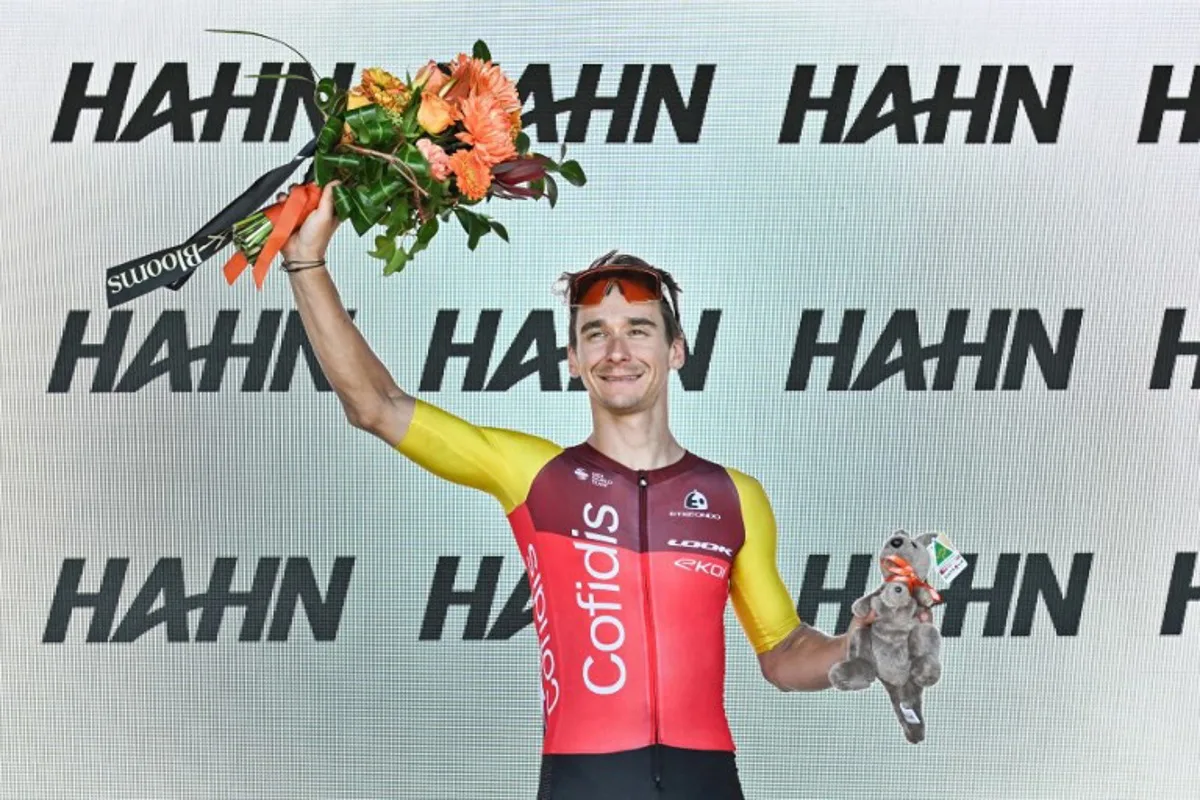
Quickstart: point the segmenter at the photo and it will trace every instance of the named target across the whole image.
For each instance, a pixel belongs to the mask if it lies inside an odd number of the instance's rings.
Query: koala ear
[[[923,548],[927,548],[937,537],[937,534],[932,532],[928,532],[918,536],[915,541]]]

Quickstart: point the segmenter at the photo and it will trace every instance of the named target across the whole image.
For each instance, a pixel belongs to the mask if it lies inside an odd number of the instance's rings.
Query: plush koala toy
[[[851,635],[847,660],[834,665],[829,674],[831,685],[840,690],[864,690],[877,678],[886,689],[907,740],[915,744],[924,740],[925,722],[922,712],[922,690],[940,679],[940,633],[932,623],[919,621],[918,613],[940,602],[940,596],[926,581],[931,560],[927,548],[937,535],[927,533],[912,539],[903,529],[890,534],[879,556],[878,563],[885,581],[880,587],[855,601],[851,609],[856,616],[864,616],[872,609],[878,616],[871,626],[856,628]]]

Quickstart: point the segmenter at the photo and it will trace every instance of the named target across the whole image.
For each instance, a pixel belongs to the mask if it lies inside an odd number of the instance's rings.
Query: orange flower
[[[482,199],[486,194],[492,182],[492,175],[489,167],[483,160],[477,148],[456,151],[449,159],[449,164],[455,175],[459,191],[468,198],[474,200]]]
[[[423,91],[427,91],[436,94],[442,89],[448,78],[437,65],[435,61],[431,60],[421,68],[413,80],[413,88],[420,87]]]
[[[429,90],[424,90],[422,94],[416,120],[422,128],[429,133],[435,135],[442,132],[457,119],[458,115],[453,105]]]
[[[460,103],[460,114],[465,130],[455,135],[459,140],[474,146],[472,150],[478,152],[478,156],[487,168],[517,156],[511,131],[512,124],[509,112],[502,107],[492,95],[479,95],[474,93]]]
[[[443,94],[448,99],[461,102],[472,95],[491,96],[506,113],[521,108],[518,92],[514,84],[497,65],[460,54],[450,65],[453,86]]]
[[[444,181],[451,173],[451,167],[450,158],[440,146],[425,137],[417,139],[416,145],[419,150],[430,166],[430,174],[435,181]]]
[[[394,114],[402,112],[410,97],[410,91],[399,79],[382,69],[377,67],[363,69],[361,84],[350,91],[351,96],[357,91],[371,103],[377,104],[389,112]]]

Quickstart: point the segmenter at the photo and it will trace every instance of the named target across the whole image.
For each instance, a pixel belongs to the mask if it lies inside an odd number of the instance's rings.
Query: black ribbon
[[[262,175],[250,187],[231,202],[183,243],[145,255],[106,270],[106,291],[109,309],[123,304],[162,286],[178,290],[189,280],[198,266],[215,254],[231,241],[233,225],[261,208],[288,179],[300,164],[315,153],[317,142],[315,138],[301,149],[292,160]],[[312,165],[305,180],[311,180]]]

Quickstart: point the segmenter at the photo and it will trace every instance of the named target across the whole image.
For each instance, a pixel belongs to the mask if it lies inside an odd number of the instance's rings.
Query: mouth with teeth
[[[627,384],[635,382],[642,376],[642,372],[638,374],[606,374],[598,376],[603,381],[611,383],[623,383]]]

